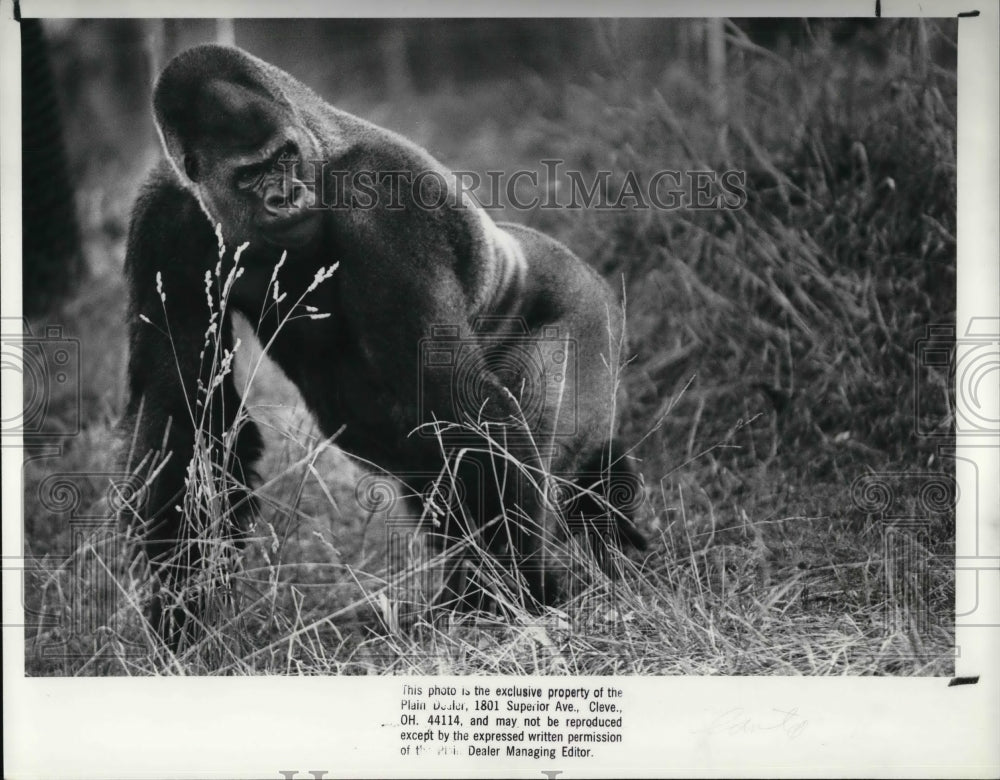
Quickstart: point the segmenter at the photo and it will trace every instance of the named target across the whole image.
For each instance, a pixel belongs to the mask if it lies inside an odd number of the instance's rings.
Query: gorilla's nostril
[[[286,205],[284,196],[278,193],[271,193],[265,197],[265,207],[269,212],[274,213],[281,210]]]

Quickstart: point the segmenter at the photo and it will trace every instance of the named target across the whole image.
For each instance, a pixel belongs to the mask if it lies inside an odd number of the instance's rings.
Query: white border
[[[30,679],[23,678],[23,642],[19,630],[3,630],[5,777],[280,777],[279,770],[327,769],[327,776],[543,776],[541,769],[560,769],[570,776],[995,776],[1000,770],[999,629],[959,627],[957,675],[979,675],[979,684],[948,688],[946,679],[823,678],[614,678],[626,692],[628,732],[623,748],[601,748],[606,761],[517,762],[455,758],[426,763],[399,757],[397,730],[386,726],[397,720],[403,678]],[[998,8],[982,0],[941,3],[883,1],[883,15],[949,16],[978,7],[980,18],[959,24],[959,333],[972,315],[997,314],[1000,197],[998,193],[998,81]],[[456,0],[316,4],[301,1],[185,0],[151,4],[93,0],[83,3],[23,0],[22,13],[34,16],[366,16],[564,16],[705,15],[707,4],[671,5],[647,0],[624,7],[592,1],[543,7],[523,0],[493,5]],[[0,110],[0,245],[3,316],[19,315],[20,198],[19,35],[9,0],[0,0],[0,80],[3,104]],[[795,708],[808,725],[794,740],[779,730],[738,735],[697,733],[711,718],[737,705],[758,713]],[[2,451],[4,556],[21,548],[21,453],[5,446]],[[995,567],[1000,548],[997,515],[969,516],[967,510],[959,516],[959,552]],[[996,512],[998,451],[980,448],[959,452],[977,461],[981,512]],[[996,570],[959,578],[960,600],[977,584],[985,623],[998,624]],[[803,14],[800,4],[717,2],[709,9],[720,16]],[[875,2],[833,2],[812,3],[807,11],[814,16],[872,16]],[[4,571],[3,623],[12,623],[20,608],[20,579]],[[959,468],[960,489],[976,491]],[[21,403],[5,386],[4,405]],[[978,547],[970,540],[978,520]]]

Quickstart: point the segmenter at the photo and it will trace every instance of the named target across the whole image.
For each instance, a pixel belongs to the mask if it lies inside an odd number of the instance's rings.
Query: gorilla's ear
[[[197,183],[200,174],[197,159],[193,154],[188,153],[183,155],[183,169],[188,178],[193,182]]]
[[[195,134],[194,120],[189,111],[179,105],[171,105],[175,101],[167,99],[166,90],[160,90],[164,83],[162,77],[157,86],[154,101],[156,126],[168,158],[178,173],[185,175],[192,181],[196,181],[196,177],[190,174],[197,172],[193,156],[186,153],[187,145],[193,142]],[[169,98],[175,97],[177,93],[172,93]]]

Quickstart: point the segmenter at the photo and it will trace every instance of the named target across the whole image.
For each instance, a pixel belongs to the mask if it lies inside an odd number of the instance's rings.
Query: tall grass
[[[539,211],[533,216],[574,246],[593,248],[589,259],[609,277],[626,279],[631,307],[630,338],[636,353],[631,414],[637,433],[654,421],[663,398],[697,376],[663,430],[685,442],[684,455],[731,438],[733,424],[763,409],[781,431],[745,425],[739,443],[755,464],[775,448],[784,468],[804,465],[797,452],[807,446],[829,474],[859,464],[918,463],[933,453],[934,443],[915,436],[912,411],[913,349],[928,325],[953,319],[955,308],[955,74],[909,50],[917,22],[896,24],[884,41],[886,62],[880,65],[818,44],[797,50],[790,61],[749,52],[730,70],[730,119],[718,126],[692,72],[668,71],[660,80],[596,77],[557,96],[543,90],[544,112],[526,132],[538,157],[561,156],[571,170],[611,169],[613,191],[629,170],[645,181],[661,169],[747,172],[747,206],[740,211]],[[698,419],[693,437],[683,428]],[[934,410],[947,419],[948,408]]]
[[[413,584],[442,563],[433,544],[392,584],[386,553],[386,514],[358,501],[355,488],[364,475],[287,402],[295,390],[254,353],[234,360],[236,375],[254,377],[243,398],[268,439],[261,515],[236,567],[225,566],[235,596],[200,644],[172,658],[142,626],[143,583],[111,533],[59,560],[67,536],[28,492],[28,535],[35,554],[50,554],[28,590],[36,611],[67,618],[76,609],[71,584],[91,593],[79,556],[105,560],[118,610],[91,635],[73,637],[81,654],[64,662],[42,657],[42,649],[66,626],[30,629],[30,673],[206,673],[945,674],[951,672],[953,636],[953,510],[929,515],[929,530],[900,530],[928,577],[914,613],[895,620],[907,574],[893,569],[884,557],[885,524],[852,498],[851,484],[862,474],[948,472],[935,443],[915,433],[914,382],[947,387],[950,378],[930,368],[915,373],[914,347],[928,325],[953,321],[955,308],[955,23],[890,21],[851,48],[836,48],[822,26],[794,50],[762,52],[729,27],[728,115],[720,120],[696,68],[678,61],[657,75],[624,66],[564,83],[545,81],[428,95],[383,120],[398,127],[420,126],[456,167],[493,168],[540,160],[562,158],[568,170],[612,170],[612,188],[630,171],[644,181],[660,170],[746,170],[747,207],[737,211],[569,210],[508,214],[554,234],[577,251],[628,297],[629,352],[622,378],[630,399],[624,411],[625,439],[635,443],[646,491],[640,522],[655,544],[645,559],[612,552],[565,605],[536,616],[523,611],[501,572],[484,581],[511,604],[504,618],[433,620],[399,602],[428,600]],[[99,470],[106,465],[108,423],[91,413],[91,426],[58,463],[61,470]],[[937,406],[922,410],[948,427],[954,416],[946,394],[924,393]],[[55,465],[35,460],[25,467],[32,492]],[[924,513],[911,487],[899,487],[903,515]],[[204,480],[203,507],[223,497],[227,487]],[[117,389],[95,385],[105,407],[121,408]],[[462,114],[460,138],[445,119]],[[84,330],[94,321],[85,306],[78,315]],[[474,103],[481,125],[468,119]]]

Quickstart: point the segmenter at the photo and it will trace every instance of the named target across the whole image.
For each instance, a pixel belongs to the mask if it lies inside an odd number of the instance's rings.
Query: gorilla
[[[129,295],[128,401],[124,421],[133,459],[142,458],[149,475],[140,535],[155,581],[148,617],[162,638],[175,648],[202,616],[198,599],[169,596],[191,586],[205,557],[194,540],[220,510],[226,519],[218,532],[239,540],[256,510],[251,484],[262,447],[261,433],[246,413],[231,372],[205,358],[215,348],[227,363],[234,348],[231,313],[245,314],[266,352],[300,391],[321,430],[347,453],[400,478],[446,469],[464,485],[463,508],[444,531],[452,539],[476,533],[482,549],[504,563],[527,603],[536,609],[560,598],[560,581],[545,555],[556,512],[547,498],[546,475],[564,475],[562,485],[577,485],[574,515],[608,518],[613,542],[645,547],[627,504],[606,498],[609,481],[635,474],[616,436],[617,411],[625,401],[615,378],[624,341],[622,306],[603,280],[561,243],[524,226],[496,223],[456,186],[443,166],[408,139],[330,106],[291,75],[236,48],[208,45],[186,50],[169,62],[156,83],[152,107],[168,160],[153,171],[137,199],[129,228],[125,266]],[[205,463],[226,480],[223,509],[184,499]],[[455,565],[446,577],[445,593],[461,607],[469,608],[470,566]]]

